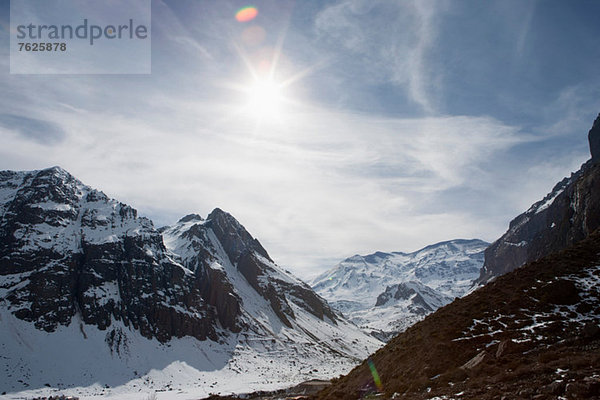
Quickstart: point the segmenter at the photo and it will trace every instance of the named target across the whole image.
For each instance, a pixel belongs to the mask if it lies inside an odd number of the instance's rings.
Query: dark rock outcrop
[[[510,222],[509,229],[504,235],[485,250],[485,261],[477,283],[481,284],[515,269],[524,264],[565,248],[584,239],[600,226],[600,164],[592,160],[584,164],[580,170],[559,182],[547,196]],[[600,116],[589,133],[592,156],[597,158],[600,153],[598,142],[600,134]]]
[[[296,318],[292,304],[302,308],[322,320],[326,317],[335,325],[337,318],[327,303],[305,284],[277,267],[261,244],[230,214],[218,208],[211,212],[205,220],[196,215],[183,217],[175,226],[164,229],[163,234],[174,253],[188,254],[179,261],[187,268],[198,274],[208,275],[208,281],[214,281],[213,277],[218,276],[217,282],[209,285],[208,291],[202,292],[205,299],[215,307],[222,323],[230,323],[238,317],[239,301],[227,274],[234,275],[234,271],[224,272],[229,268],[235,269],[258,295],[262,297],[285,326],[293,328],[292,321]],[[215,289],[223,286],[224,290]]]
[[[590,145],[591,159],[592,163],[600,163],[600,113],[595,121],[591,130],[589,131],[588,135],[589,147]]]
[[[214,293],[227,292],[220,277],[206,274],[191,274],[169,257],[163,244],[161,235],[147,219],[138,217],[136,210],[84,185],[62,169],[55,167],[46,170],[22,173],[7,171],[0,172],[1,211],[3,216],[0,222],[0,280],[6,295],[0,302],[8,301],[8,307],[17,318],[33,322],[37,328],[51,333],[60,325],[69,325],[75,314],[79,313],[83,322],[103,330],[110,329],[113,320],[119,320],[139,331],[144,336],[165,342],[173,337],[192,336],[201,340],[208,338],[218,339],[215,320],[220,319],[221,325],[232,330],[239,329],[235,319],[221,315],[218,309],[229,309],[229,315],[235,315],[239,307],[231,297],[223,299]]]
[[[231,215],[217,208],[209,214],[207,221],[207,227],[212,229],[220,243],[221,243],[230,260],[235,263],[245,251],[255,251],[270,261],[272,261],[268,254],[257,239],[253,238],[247,230]]]
[[[417,281],[410,281],[392,285],[387,287],[385,291],[378,296],[374,307],[386,306],[397,301],[401,301],[408,302],[408,308],[414,315],[426,315],[443,305],[449,303],[452,299],[445,295]]]
[[[114,321],[121,321],[139,331],[143,336],[165,342],[174,337],[192,336],[200,340],[211,339],[218,340],[220,327],[232,332],[241,332],[248,320],[244,314],[242,300],[230,275],[237,271],[266,302],[285,326],[292,328],[295,315],[292,304],[323,320],[327,318],[335,325],[337,317],[327,304],[305,284],[277,267],[261,244],[231,215],[217,208],[204,220],[197,214],[186,215],[174,226],[156,230],[150,220],[138,217],[136,210],[84,185],[61,168],[55,168],[31,172],[0,171],[0,288],[5,293],[0,302],[7,302],[8,307],[17,318],[33,322],[38,329],[53,332],[61,325],[69,325],[78,313],[83,323],[109,331],[107,337],[111,343],[118,343],[119,333],[110,331]],[[162,239],[167,237],[177,248],[168,251]]]

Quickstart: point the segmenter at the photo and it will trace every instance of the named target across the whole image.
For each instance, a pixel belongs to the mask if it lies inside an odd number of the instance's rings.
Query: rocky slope
[[[1,349],[0,367],[5,373],[0,382],[0,389],[18,396],[43,393],[58,388],[70,390],[72,394],[103,395],[106,388],[96,386],[99,382],[126,392],[142,387],[161,389],[178,385],[181,391],[193,384],[196,395],[240,385],[262,384],[270,387],[296,382],[309,377],[339,373],[379,346],[379,342],[361,332],[338,315],[305,284],[278,267],[258,241],[231,215],[217,208],[205,219],[193,214],[183,218],[174,226],[156,230],[150,220],[138,216],[135,210],[83,184],[61,168],[56,167],[40,171],[22,172],[0,171],[0,345]],[[185,379],[180,381],[173,368],[186,370]],[[210,380],[214,385],[195,384]]]
[[[558,183],[546,197],[533,205],[525,212],[510,222],[508,231],[486,250],[484,266],[476,283],[483,284],[526,263],[565,248],[587,237],[600,226],[600,114],[588,135],[592,157],[580,170]]]
[[[483,261],[483,252],[489,243],[478,240],[453,240],[432,245],[412,253],[384,253],[380,252],[365,256],[356,255],[345,260],[313,281],[313,289],[355,323],[381,339],[386,340],[440,307],[465,294],[479,274]]]
[[[512,221],[508,232],[485,251],[485,263],[478,282],[489,282],[476,291],[441,308],[393,339],[361,365],[315,397],[321,399],[356,399],[375,392],[381,398],[436,399],[472,399],[521,398],[543,399],[570,398],[598,398],[600,394],[600,234],[600,165],[597,158],[600,115],[589,134],[592,157],[578,172],[557,184],[550,194]]]
[[[53,333],[59,325],[66,326],[72,323],[75,314],[79,314],[83,323],[104,330],[109,329],[113,319],[132,327],[145,337],[165,342],[173,337],[192,336],[200,340],[217,339],[214,321],[216,315],[208,302],[203,298],[199,280],[171,259],[166,253],[160,233],[154,229],[151,221],[139,217],[134,209],[84,185],[62,169],[57,167],[46,170],[24,173],[6,171],[0,172],[0,254],[1,300],[18,319],[34,323],[36,328]],[[224,326],[232,330],[240,330],[236,323]]]
[[[333,381],[333,385],[318,394],[315,399],[359,399],[376,392],[378,399],[482,399],[517,398],[521,399],[598,398],[600,393],[600,230],[586,239],[562,252],[548,256],[502,276],[476,291],[438,310],[393,339],[348,375]]]
[[[292,328],[292,321],[295,317],[290,301],[320,319],[326,320],[335,325],[338,319],[327,303],[313,292],[306,284],[276,266],[262,245],[255,239],[229,214],[216,208],[208,217],[206,221],[197,215],[189,215],[181,219],[176,225],[163,229],[163,236],[167,246],[178,258],[181,264],[195,272],[205,276],[201,280],[208,283],[214,281],[216,275],[230,280],[235,271],[227,272],[224,266],[228,264],[236,266],[235,274],[239,274],[251,288],[267,300],[276,315],[285,326]],[[227,324],[236,317],[239,306],[230,294],[241,285],[230,281],[228,286],[211,288],[207,294],[209,298],[215,298],[215,304],[220,305],[223,323]],[[218,283],[224,279],[217,279]]]

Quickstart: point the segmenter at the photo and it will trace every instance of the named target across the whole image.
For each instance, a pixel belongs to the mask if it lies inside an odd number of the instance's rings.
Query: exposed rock
[[[593,163],[600,163],[600,113],[594,122],[592,129],[588,132],[588,139]]]
[[[518,392],[519,396],[522,396],[522,398],[530,398],[535,392],[536,391],[532,388],[524,388]]]
[[[531,206],[528,210],[511,221],[507,232],[485,250],[485,261],[477,283],[481,284],[515,269],[528,262],[534,261],[544,256],[571,246],[587,237],[600,226],[600,158],[600,114],[589,133],[589,138],[592,160],[584,164],[580,170],[559,182],[545,198]]]
[[[267,301],[275,314],[285,326],[292,328],[292,322],[295,318],[290,302],[295,304],[322,320],[326,317],[335,325],[337,318],[326,302],[313,292],[307,285],[279,269],[259,242],[231,215],[217,208],[211,212],[205,221],[195,213],[183,218],[176,224],[163,230],[163,236],[173,252],[184,255],[179,261],[187,268],[193,271],[200,277],[202,294],[208,303],[216,308],[221,323],[234,331],[238,328],[237,322],[241,307],[228,276],[223,269],[226,264],[237,270],[254,290]]]
[[[508,230],[504,235],[485,250],[485,261],[477,283],[486,283],[491,279],[511,271],[528,262],[534,261],[544,256],[563,249],[587,237],[600,226],[600,164],[583,164],[582,169],[562,181],[541,201],[536,203],[526,212],[520,215],[511,222]]]
[[[409,303],[407,307],[413,314],[421,316],[427,315],[439,307],[452,301],[453,299],[417,281],[410,281],[388,286],[385,291],[378,296],[375,305],[376,307],[387,306],[392,306],[399,302]]]
[[[543,393],[555,395],[562,395],[565,391],[565,389],[566,383],[561,381],[555,381],[550,384],[543,387],[539,390]]]
[[[272,261],[268,254],[257,239],[253,238],[239,222],[234,217],[218,208],[217,208],[208,215],[206,226],[211,228],[222,245],[230,260],[235,263],[244,252],[249,251],[255,251],[262,256]]]
[[[46,170],[23,173],[5,171],[0,174],[0,188],[9,200],[1,205],[5,211],[0,227],[0,269],[12,313],[20,319],[34,322],[37,328],[53,333],[59,325],[68,325],[76,313],[80,313],[83,322],[106,331],[114,320],[120,320],[136,329],[147,338],[155,337],[163,343],[173,337],[192,336],[201,340],[208,338],[217,339],[213,303],[233,311],[219,315],[222,326],[236,331],[237,326],[231,318],[237,307],[229,298],[223,300],[210,294],[223,289],[217,278],[207,279],[201,275],[190,274],[170,259],[163,244],[161,235],[147,219],[138,217],[136,210],[84,185],[58,166]]]
[[[496,358],[501,358],[506,355],[511,354],[513,354],[519,352],[519,346],[514,342],[510,339],[503,341],[499,343],[498,348],[496,352]]]
[[[471,370],[477,369],[493,360],[492,356],[484,350],[468,361],[463,365],[460,368],[468,371]]]
[[[565,396],[570,399],[587,398],[594,397],[600,395],[600,381],[596,378],[591,378],[587,377],[589,378],[581,381],[567,383],[565,389]]]

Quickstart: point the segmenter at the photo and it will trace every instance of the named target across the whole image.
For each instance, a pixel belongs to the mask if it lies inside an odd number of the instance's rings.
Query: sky
[[[10,74],[10,2],[0,0],[0,169],[31,170],[60,165],[85,183],[136,208],[158,226],[171,224],[190,212],[206,216],[216,206],[233,214],[263,245],[277,263],[307,281],[349,256],[380,251],[413,251],[436,242],[458,238],[475,238],[493,242],[507,229],[509,221],[545,195],[559,181],[589,159],[587,133],[600,110],[600,23],[599,1],[467,0],[414,0],[268,1],[151,0],[151,74],[106,74],[28,75]],[[251,21],[239,22],[236,11],[251,4],[259,12]],[[119,16],[118,2],[112,9]]]

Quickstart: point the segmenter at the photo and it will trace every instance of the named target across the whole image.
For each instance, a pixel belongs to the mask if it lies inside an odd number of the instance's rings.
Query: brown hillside
[[[405,399],[519,399],[600,398],[600,242],[600,232],[596,231],[589,238],[570,248],[526,265],[497,279],[479,290],[440,309],[395,338],[371,357],[381,379],[381,394],[377,389],[366,360],[346,376],[334,380],[333,385],[319,393],[314,399],[400,398]]]

